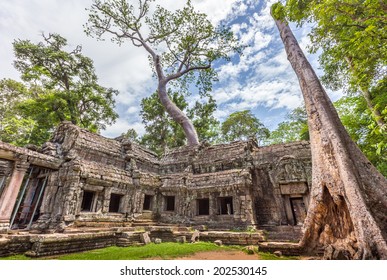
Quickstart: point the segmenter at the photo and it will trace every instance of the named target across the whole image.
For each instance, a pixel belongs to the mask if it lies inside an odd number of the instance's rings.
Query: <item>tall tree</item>
[[[220,124],[218,120],[214,116],[217,106],[216,102],[211,95],[207,94],[200,99],[196,101],[192,107],[187,109],[187,115],[192,121],[193,119],[193,124],[198,134],[200,140],[213,144],[220,142]],[[208,98],[208,100],[205,99]]]
[[[246,140],[250,137],[252,137],[258,141],[259,143],[265,140],[269,137],[269,130],[254,116],[250,110],[245,110],[243,111],[235,112],[229,115],[223,123],[222,122],[221,129],[223,138],[228,142],[238,140]]]
[[[85,28],[88,35],[94,35],[100,39],[106,34],[110,35],[112,40],[120,45],[127,39],[135,46],[144,48],[149,53],[151,65],[158,79],[157,93],[162,104],[167,112],[175,122],[182,126],[189,145],[198,145],[199,141],[196,129],[185,113],[176,106],[168,96],[167,86],[173,84],[177,90],[186,91],[189,85],[196,80],[196,85],[200,87],[200,93],[207,92],[211,89],[212,80],[217,76],[211,67],[214,61],[222,58],[228,59],[231,52],[240,51],[240,47],[230,30],[221,27],[216,29],[208,19],[206,15],[195,11],[189,0],[183,9],[171,12],[159,6],[156,7],[154,13],[150,15],[150,4],[154,0],[138,0],[136,5],[132,1],[118,0],[108,1],[94,0],[89,12],[89,18]]]
[[[361,92],[379,128],[386,136],[387,130],[386,124],[387,115],[379,101],[387,98],[387,36],[387,21],[386,17],[387,5],[384,1],[374,1],[364,0],[360,1],[346,0],[329,0],[325,1],[313,0],[288,0],[286,6],[289,20],[297,22],[301,24],[306,21],[314,21],[310,36],[312,45],[310,49],[314,52],[322,50],[320,61],[325,73],[321,80],[327,85],[334,89],[344,87],[351,91]],[[377,97],[381,95],[385,96],[381,99]],[[380,87],[384,87],[380,92]]]
[[[60,122],[66,120],[95,132],[106,127],[106,124],[112,124],[118,115],[114,112],[114,96],[118,92],[110,88],[105,88],[99,85],[92,60],[82,55],[80,46],[69,52],[63,49],[67,47],[67,40],[56,33],[43,36],[44,41],[37,44],[32,43],[28,40],[17,40],[13,43],[16,60],[13,65],[22,73],[22,79],[29,84],[32,89],[30,99],[23,104],[25,110],[30,112],[38,124],[51,129]]]
[[[141,110],[140,114],[144,123],[146,132],[141,138],[140,142],[151,150],[155,151],[158,155],[162,155],[166,149],[184,145],[184,134],[180,126],[169,117],[164,107],[160,102],[157,92],[155,92],[149,97],[142,99],[141,104]],[[188,104],[183,96],[177,92],[169,93],[169,97],[178,108],[183,111],[187,108]]]
[[[300,244],[312,250],[322,244],[325,248],[325,258],[331,258],[343,257],[357,259],[379,258],[387,259],[387,221],[386,217],[387,203],[387,181],[368,160],[352,140],[344,128],[334,107],[311,66],[299,46],[284,17],[285,15],[283,6],[279,3],[272,6],[272,13],[281,36],[289,60],[299,80],[307,112],[312,156],[312,173],[311,200],[304,226],[304,234]]]
[[[166,149],[181,146],[187,142],[183,131],[180,125],[173,120],[167,113],[160,101],[156,92],[149,97],[142,100],[141,105],[142,109],[140,113],[144,123],[146,132],[141,138],[141,143],[160,155],[164,153]],[[188,103],[183,95],[177,92],[169,92],[169,97],[180,110],[187,112],[187,116],[193,120],[193,124],[199,135],[200,139],[211,142],[214,142],[217,135],[216,130],[219,123],[214,117],[213,114],[216,109],[216,104],[212,97],[208,95],[208,102],[204,100],[198,101],[190,108]]]
[[[307,115],[304,107],[298,107],[293,110],[286,116],[286,120],[278,124],[278,127],[274,130],[270,132],[269,143],[272,144],[285,143],[303,140],[309,140],[309,132],[307,122]]]
[[[2,79],[0,82],[0,141],[11,143],[17,145],[24,145],[30,142],[33,128],[34,130],[35,122],[29,116],[25,116],[19,106],[19,104],[29,98],[28,89],[22,83],[9,79]]]

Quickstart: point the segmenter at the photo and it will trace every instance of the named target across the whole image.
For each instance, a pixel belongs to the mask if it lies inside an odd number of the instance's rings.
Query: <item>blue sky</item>
[[[157,87],[148,63],[147,54],[143,49],[134,47],[128,42],[120,47],[108,41],[103,42],[87,37],[83,30],[88,15],[85,9],[91,6],[92,0],[1,0],[0,5],[0,32],[1,36],[0,67],[0,78],[10,78],[18,80],[20,75],[12,66],[13,56],[12,43],[15,38],[28,39],[36,43],[42,40],[40,33],[58,33],[67,38],[70,46],[82,45],[83,54],[93,59],[100,84],[117,89],[120,93],[116,98],[116,110],[120,116],[117,122],[101,133],[108,137],[115,137],[131,128],[136,129],[140,135],[145,132],[139,115],[141,99],[150,95]],[[287,60],[285,52],[277,30],[269,12],[270,6],[278,0],[263,1],[259,0],[192,0],[193,6],[206,14],[214,24],[222,23],[230,26],[243,44],[250,45],[245,49],[243,57],[227,62],[220,62],[215,65],[219,76],[219,82],[214,84],[213,95],[218,105],[216,116],[221,122],[232,112],[249,109],[270,129],[274,129],[278,123],[284,120],[286,113],[300,105],[302,100],[297,78]],[[308,43],[307,28],[292,28],[305,52]],[[157,3],[169,9],[175,9],[183,6],[185,1],[167,0],[156,0]],[[319,74],[317,56],[308,55],[310,61]],[[341,94],[328,92],[335,101]],[[190,98],[191,102],[196,98],[193,94]]]

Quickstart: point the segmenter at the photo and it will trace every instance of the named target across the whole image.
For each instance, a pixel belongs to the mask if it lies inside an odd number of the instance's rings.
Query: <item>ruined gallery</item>
[[[223,239],[223,243],[244,244],[257,244],[266,240],[268,236],[274,239],[299,240],[303,221],[308,207],[311,176],[311,155],[308,141],[260,147],[252,140],[216,145],[185,146],[169,151],[160,159],[152,152],[126,139],[108,139],[80,128],[65,121],[58,127],[51,140],[39,148],[34,147],[22,148],[0,142],[0,255],[28,252],[36,256],[84,250],[112,245],[125,246],[142,241],[141,228],[150,233],[150,238],[157,237],[167,241],[185,240],[200,235],[201,240]]]

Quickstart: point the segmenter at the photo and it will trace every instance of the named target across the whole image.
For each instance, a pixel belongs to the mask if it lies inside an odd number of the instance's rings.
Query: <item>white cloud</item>
[[[127,114],[132,114],[141,112],[140,111],[140,107],[138,106],[130,106],[126,111]]]
[[[2,52],[0,52],[0,78],[7,77],[16,79],[20,76],[12,66],[13,56],[12,41],[17,38],[30,40],[34,42],[41,42],[40,32],[56,32],[67,38],[73,49],[78,43],[82,45],[84,54],[94,60],[96,71],[103,86],[118,89],[121,93],[116,97],[117,107],[121,118],[102,133],[106,136],[113,138],[133,127],[140,134],[145,132],[139,116],[140,104],[141,99],[153,93],[156,87],[148,61],[147,54],[143,49],[134,47],[128,42],[119,47],[108,40],[103,42],[87,37],[83,31],[83,24],[87,22],[88,12],[84,9],[91,6],[92,0],[28,0],[1,0],[0,5],[0,32],[2,36]],[[270,6],[278,0],[261,1],[243,0],[191,0],[194,7],[207,14],[213,23],[232,23],[232,29],[239,37],[241,42],[248,45],[240,59],[221,64],[218,69],[220,82],[215,85],[213,94],[219,105],[216,117],[222,119],[234,111],[247,109],[265,111],[264,120],[277,120],[278,116],[269,117],[273,110],[280,108],[284,111],[293,109],[299,105],[301,97],[297,79],[290,66],[270,13]],[[186,1],[166,0],[155,1],[168,9],[177,9],[182,7]],[[304,29],[298,31],[302,49],[309,43]],[[310,56],[312,65],[317,69],[318,65],[317,56]],[[332,97],[340,96],[340,93],[330,93]],[[189,101],[193,102],[194,96]]]
[[[142,123],[140,122],[134,122],[132,123],[125,119],[121,118],[120,118],[112,125],[108,127],[101,133],[104,137],[114,138],[121,135],[123,133],[127,132],[128,129],[133,129],[139,134],[137,135],[142,135],[145,133],[145,129]]]
[[[231,13],[233,8],[233,4],[237,2],[239,0],[230,0],[222,1],[220,5],[219,0],[193,0],[193,4],[195,8],[204,13],[207,14],[212,23],[216,25],[219,24],[220,21],[224,19]],[[244,12],[241,9],[240,12]]]

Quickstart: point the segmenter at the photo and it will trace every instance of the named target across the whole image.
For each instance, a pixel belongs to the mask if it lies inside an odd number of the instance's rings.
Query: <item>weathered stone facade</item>
[[[23,228],[54,232],[60,232],[69,227],[94,226],[98,227],[125,226],[144,223],[158,223],[191,226],[200,225],[216,229],[229,229],[302,224],[308,206],[311,175],[311,162],[309,144],[305,142],[259,147],[254,141],[236,142],[211,146],[180,147],[169,152],[160,159],[152,152],[125,139],[110,139],[97,135],[65,122],[60,125],[50,141],[41,148],[35,150],[20,148],[4,143],[0,143],[0,230]]]

